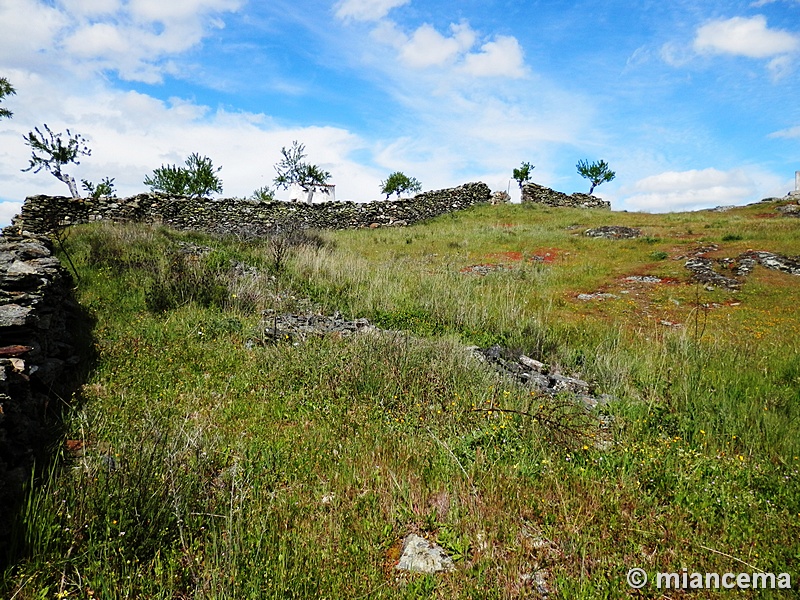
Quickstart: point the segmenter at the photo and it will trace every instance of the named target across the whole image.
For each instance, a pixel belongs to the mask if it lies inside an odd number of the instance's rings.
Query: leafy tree
[[[520,168],[515,168],[513,171],[513,177],[518,183],[521,190],[524,183],[529,182],[531,177],[531,171],[536,167],[527,162],[522,162]]]
[[[5,77],[0,77],[0,101],[7,96],[14,95],[16,92],[12,85],[8,81]],[[9,118],[14,114],[9,110],[0,106],[0,118]]]
[[[187,196],[196,198],[207,196],[211,193],[222,193],[222,181],[217,175],[222,167],[214,168],[210,158],[193,153],[185,161],[186,167],[179,167],[175,165],[163,165],[159,168],[154,170],[152,176],[146,176],[143,183],[150,187],[152,191],[159,191],[170,195]]]
[[[105,177],[101,182],[96,185],[89,181],[84,179],[82,181],[82,185],[92,198],[96,199],[102,196],[113,197],[115,196],[114,183],[113,185],[114,178]]]
[[[273,202],[275,199],[275,191],[268,186],[262,186],[254,191],[250,197],[251,200],[259,202]]]
[[[421,189],[421,183],[415,178],[410,178],[401,172],[395,172],[388,176],[386,181],[381,182],[381,193],[386,194],[387,200],[392,193],[396,193],[399,198],[402,193],[411,192],[419,192]]]
[[[274,167],[277,173],[274,182],[279,188],[286,189],[295,184],[305,191],[307,195],[306,202],[311,203],[315,186],[324,185],[331,177],[330,173],[315,165],[305,163],[303,159],[306,158],[304,145],[294,141],[291,148],[282,147],[281,152],[283,157]]]
[[[37,127],[26,136],[23,136],[26,144],[30,146],[32,150],[29,167],[22,172],[33,170],[37,173],[44,169],[51,173],[58,179],[67,185],[73,198],[80,198],[74,178],[62,171],[63,166],[72,163],[79,164],[78,157],[82,155],[90,156],[91,152],[86,143],[86,139],[78,134],[73,135],[67,128],[66,133],[67,140],[65,144],[62,133],[53,133],[48,126],[44,124],[46,135]]]
[[[592,184],[588,193],[591,195],[595,188],[602,183],[610,181],[614,179],[616,175],[614,171],[610,170],[609,165],[602,160],[590,164],[585,160],[581,160],[576,164],[579,175],[589,180]]]

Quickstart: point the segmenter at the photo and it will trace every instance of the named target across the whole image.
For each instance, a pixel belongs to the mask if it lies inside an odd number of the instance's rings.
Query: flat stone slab
[[[25,307],[15,304],[7,304],[0,306],[0,328],[5,327],[18,327],[28,325],[35,317],[32,307]]]
[[[404,571],[426,573],[448,572],[454,570],[455,566],[452,559],[446,555],[444,549],[434,543],[428,541],[416,534],[411,533],[405,538],[400,559],[395,568]]]

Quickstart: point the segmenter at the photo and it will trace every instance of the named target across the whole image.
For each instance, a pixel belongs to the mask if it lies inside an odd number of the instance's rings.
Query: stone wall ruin
[[[523,204],[528,203],[532,203],[555,207],[590,208],[594,208],[611,209],[610,202],[601,199],[595,196],[576,192],[570,195],[542,186],[538,184],[529,182],[522,186],[521,200]]]
[[[289,219],[299,223],[303,227],[315,229],[348,229],[407,225],[478,204],[489,202],[491,193],[487,184],[480,183],[466,183],[459,187],[423,193],[408,199],[379,201],[367,203],[341,202],[327,202],[315,204],[277,202],[256,202],[238,199],[220,199],[175,197],[154,193],[146,193],[123,199],[102,197],[97,199],[85,198],[80,199],[52,196],[33,196],[26,198],[20,213],[5,231],[16,235],[24,231],[42,234],[52,233],[63,226],[102,220],[164,224],[175,229],[263,236],[273,230],[276,223]]]

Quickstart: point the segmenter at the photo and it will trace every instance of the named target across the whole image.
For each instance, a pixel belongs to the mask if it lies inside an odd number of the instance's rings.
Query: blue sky
[[[0,121],[0,221],[7,222],[25,196],[38,193],[67,194],[67,186],[45,173],[22,172],[30,153],[21,136],[45,122],[54,130],[72,129],[87,137],[94,153],[67,171],[80,181],[114,177],[120,196],[146,191],[142,179],[163,163],[181,163],[192,152],[208,155],[221,169],[225,197],[250,195],[257,187],[271,184],[281,148],[297,140],[305,144],[309,160],[331,172],[337,198],[364,201],[379,198],[380,181],[397,169],[420,180],[426,190],[480,180],[518,196],[510,172],[524,160],[534,164],[533,180],[565,192],[589,190],[574,168],[579,159],[607,160],[618,177],[595,190],[618,210],[668,211],[747,203],[789,192],[800,163],[800,0],[720,1],[527,1],[464,0],[458,3],[416,0],[255,1],[249,0],[0,0],[0,72],[18,91],[2,103],[15,117]]]

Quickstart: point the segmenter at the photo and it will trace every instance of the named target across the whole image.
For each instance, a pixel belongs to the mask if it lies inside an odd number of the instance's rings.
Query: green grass
[[[64,417],[66,432],[53,468],[32,484],[0,595],[23,598],[537,598],[528,576],[541,569],[553,598],[627,598],[625,574],[633,566],[655,571],[790,572],[800,582],[800,332],[796,309],[800,296],[800,278],[757,268],[740,291],[707,290],[690,282],[681,258],[699,246],[719,245],[713,256],[735,256],[749,248],[800,255],[797,220],[758,218],[759,206],[728,211],[658,215],[487,205],[407,228],[327,232],[328,245],[300,244],[275,282],[273,246],[137,226],[92,225],[74,229],[67,246],[81,275],[78,300],[95,318],[96,366]],[[497,344],[516,348],[617,397],[601,414],[587,414],[498,378],[464,348]],[[263,345],[267,309],[290,310],[308,297],[326,312],[366,318],[395,333]],[[403,576],[394,570],[402,538],[412,531],[438,542],[456,559],[456,572],[435,576]],[[583,238],[583,229],[610,224],[640,227],[645,238],[614,241]],[[636,273],[668,278],[663,284],[632,284],[623,278]],[[599,290],[619,298],[583,303],[576,295]],[[180,242],[211,246],[212,252],[185,255]],[[231,260],[254,266],[259,274],[236,275]],[[464,270],[475,265],[503,266],[483,276]]]

